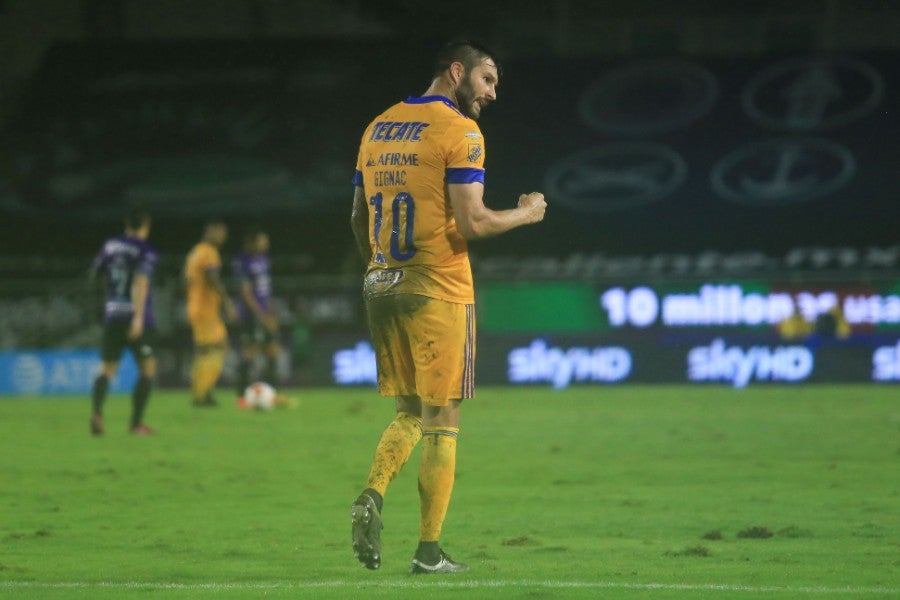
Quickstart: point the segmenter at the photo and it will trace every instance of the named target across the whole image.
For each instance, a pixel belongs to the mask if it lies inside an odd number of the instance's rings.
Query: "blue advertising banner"
[[[88,394],[100,367],[100,356],[96,350],[27,350],[7,352],[0,352],[0,393],[20,395],[62,394]],[[116,378],[111,382],[110,391],[114,393],[129,392],[133,387],[137,378],[137,367],[131,356],[126,354],[120,364]]]
[[[741,333],[721,329],[711,332],[619,332],[597,335],[549,335],[533,337],[520,334],[480,336],[476,379],[479,385],[544,385],[558,389],[580,384],[676,383],[715,383],[737,388],[769,383],[786,384],[845,382],[900,383],[900,338],[890,334],[866,334],[845,341],[815,334],[803,340],[784,340],[771,333]],[[376,385],[375,355],[370,343],[362,337],[354,340],[342,339],[327,343],[332,360],[330,365],[323,364],[310,375],[319,385]]]

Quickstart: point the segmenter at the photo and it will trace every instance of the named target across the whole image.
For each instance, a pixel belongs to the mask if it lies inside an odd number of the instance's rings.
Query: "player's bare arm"
[[[368,264],[372,257],[372,252],[369,242],[369,225],[368,206],[364,189],[359,187],[355,187],[354,192],[353,205],[351,217],[351,225],[358,251],[364,263]]]
[[[467,184],[448,184],[448,190],[450,199],[459,232],[467,241],[495,236],[518,227],[543,221],[546,205],[543,194],[536,192],[520,195],[517,208],[504,210],[493,210],[485,206],[483,200],[484,186],[480,183],[471,183]]]
[[[137,339],[142,335],[144,327],[146,302],[149,291],[149,278],[145,275],[139,273],[134,276],[131,288],[131,300],[133,308],[133,314],[128,333],[130,339]]]

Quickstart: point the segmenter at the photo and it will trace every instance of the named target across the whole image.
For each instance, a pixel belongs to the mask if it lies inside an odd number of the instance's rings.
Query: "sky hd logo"
[[[618,382],[628,377],[632,367],[632,358],[628,350],[620,347],[576,347],[565,349],[557,347],[548,347],[546,341],[537,338],[528,347],[512,349],[508,356],[508,375],[510,383],[550,383],[556,389],[566,388],[571,382]]]
[[[341,385],[375,384],[377,380],[377,373],[375,352],[371,344],[367,341],[360,341],[353,348],[339,350],[334,353],[332,361],[334,382]]]
[[[688,365],[688,379],[692,381],[722,381],[731,383],[735,388],[744,388],[751,380],[766,381],[799,382],[807,379],[813,373],[814,361],[813,353],[805,346],[781,346],[774,348],[763,346],[756,346],[746,349],[737,346],[727,347],[723,339],[719,338],[713,341],[710,346],[695,347],[689,351],[687,359]]]
[[[892,381],[900,381],[900,340],[895,346],[883,346],[876,349],[873,354],[872,359],[872,380],[877,381],[885,382]]]

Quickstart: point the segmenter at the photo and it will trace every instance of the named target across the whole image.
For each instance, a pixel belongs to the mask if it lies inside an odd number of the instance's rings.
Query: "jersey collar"
[[[433,102],[442,102],[457,112],[461,114],[458,108],[454,102],[445,96],[441,95],[431,95],[429,96],[422,96],[418,97],[410,96],[403,102],[411,104],[423,104]]]

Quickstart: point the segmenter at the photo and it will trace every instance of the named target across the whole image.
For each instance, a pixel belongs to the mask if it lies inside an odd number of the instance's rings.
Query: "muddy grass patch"
[[[746,539],[764,539],[773,537],[774,533],[766,526],[752,526],[738,532],[736,537]]]
[[[812,531],[796,526],[792,525],[783,528],[777,531],[776,535],[780,537],[791,538],[809,538],[813,537]]]
[[[669,551],[665,553],[666,556],[679,557],[707,557],[711,555],[710,550],[704,546],[698,545],[696,546],[687,547],[679,551]]]
[[[527,546],[538,546],[542,544],[539,541],[526,535],[525,535],[514,538],[511,538],[501,541],[502,546],[516,547]]]

